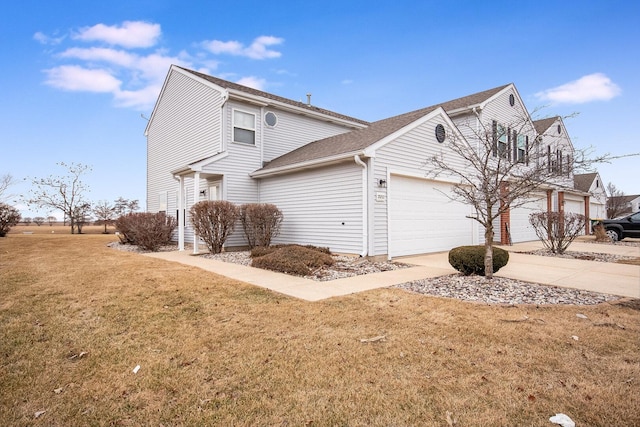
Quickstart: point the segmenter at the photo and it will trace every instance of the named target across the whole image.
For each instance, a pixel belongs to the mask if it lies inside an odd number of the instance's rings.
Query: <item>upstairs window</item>
[[[501,158],[506,158],[508,151],[508,138],[507,131],[502,125],[498,124],[497,126],[498,146],[498,152]]]
[[[518,134],[517,137],[516,157],[516,161],[522,163],[526,162],[525,161],[526,145],[526,137],[527,136]]]
[[[255,124],[256,116],[253,114],[237,110],[233,110],[233,141],[248,144],[255,145]]]

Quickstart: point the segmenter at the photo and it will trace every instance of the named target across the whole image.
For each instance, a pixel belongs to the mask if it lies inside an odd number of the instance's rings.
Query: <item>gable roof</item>
[[[590,188],[594,181],[598,176],[597,172],[593,173],[580,174],[574,175],[574,188],[580,191],[589,192]]]
[[[537,134],[540,135],[544,134],[559,118],[559,116],[554,116],[556,117],[552,117],[533,121],[534,127]]]
[[[173,65],[177,68],[223,88],[228,90],[251,95],[257,97],[270,100],[278,103],[287,105],[338,119],[354,122],[364,125],[369,125],[367,121],[345,115],[332,111],[320,108],[312,105],[282,97],[266,92],[235,83],[182,67]]]
[[[398,131],[439,108],[443,108],[444,112],[473,107],[487,100],[510,85],[505,85],[480,92],[440,104],[438,104],[374,122],[366,128],[345,133],[312,142],[279,157],[274,159],[258,171],[262,172],[306,162],[323,159],[328,159],[338,156],[361,151],[373,144]]]

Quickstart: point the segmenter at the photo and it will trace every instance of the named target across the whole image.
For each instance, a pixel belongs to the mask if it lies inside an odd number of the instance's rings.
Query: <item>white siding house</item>
[[[449,148],[450,138],[466,140],[470,146],[480,148],[480,132],[502,130],[495,144],[504,144],[502,155],[517,162],[535,141],[544,141],[555,154],[558,182],[553,188],[541,189],[540,194],[495,221],[496,239],[506,243],[504,230],[509,229],[513,241],[534,240],[535,236],[527,221],[529,212],[546,209],[585,210],[588,192],[573,189],[573,180],[568,163],[560,165],[573,149],[561,119],[541,123],[532,121],[514,85],[510,84],[372,123],[280,97],[172,65],[147,127],[148,154],[147,205],[150,212],[165,211],[178,217],[179,228],[177,239],[182,250],[186,241],[192,241],[196,252],[199,246],[189,224],[188,209],[199,200],[225,199],[236,203],[273,203],[283,212],[284,220],[276,243],[298,243],[329,247],[334,252],[391,258],[404,255],[447,250],[460,245],[484,243],[484,229],[471,218],[474,214],[471,207],[451,199],[452,186],[461,182],[452,175],[433,176],[425,165],[428,158],[439,155],[456,168],[465,169],[465,162]],[[228,249],[247,246],[242,231],[237,229],[224,246]],[[560,135],[546,135],[550,129],[561,129]]]

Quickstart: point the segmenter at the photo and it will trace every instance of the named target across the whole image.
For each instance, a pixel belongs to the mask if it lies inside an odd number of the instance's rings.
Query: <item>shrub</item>
[[[472,274],[484,276],[485,274],[484,260],[485,254],[485,246],[460,246],[452,249],[449,253],[449,264],[458,271],[465,275],[472,275]],[[509,259],[509,253],[501,248],[493,247],[493,272],[496,272],[507,264]]]
[[[604,242],[609,243],[612,241],[610,237],[606,234],[606,231],[602,222],[598,222],[594,224],[593,228],[596,239],[595,238],[596,242]]]
[[[12,227],[19,223],[21,219],[21,216],[18,210],[12,206],[8,205],[4,203],[0,203],[0,237],[5,237]]]
[[[220,200],[215,201],[203,201],[195,204],[190,209],[191,222],[197,235],[202,239],[211,253],[215,254],[221,252],[225,242],[234,229],[239,215],[239,209],[231,202]]]
[[[283,217],[282,212],[273,204],[258,203],[242,205],[240,209],[240,218],[246,238],[250,248],[262,246],[266,247],[270,246],[272,239],[276,237],[279,233]]]
[[[146,250],[156,251],[163,245],[167,244],[171,241],[171,237],[177,225],[176,219],[163,213],[130,213],[119,217],[116,221],[116,228],[119,233],[119,237],[122,243],[137,245]]]
[[[546,248],[550,250],[552,253],[563,254],[571,243],[584,231],[586,219],[584,215],[574,213],[554,212],[540,212],[529,215],[529,221],[534,228],[536,234]]]
[[[252,262],[253,267],[261,268],[284,273],[303,276],[310,275],[314,269],[324,266],[332,265],[334,261],[330,254],[317,250],[297,245],[288,245],[283,247],[274,248],[270,251],[266,251],[264,255],[254,258]]]

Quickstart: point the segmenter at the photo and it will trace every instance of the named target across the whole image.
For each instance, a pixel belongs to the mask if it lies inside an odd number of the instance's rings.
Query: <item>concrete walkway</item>
[[[397,261],[415,265],[409,268],[357,276],[322,282],[251,267],[194,256],[187,251],[170,252],[148,253],[147,256],[201,268],[233,279],[248,283],[301,299],[312,301],[395,285],[415,280],[436,277],[456,273],[448,262],[448,252],[398,258]],[[640,266],[627,265],[521,254],[516,252],[530,251],[542,248],[541,242],[531,242],[502,247],[510,252],[510,262],[495,275],[498,276],[542,284],[581,289],[627,297],[640,298]],[[570,251],[610,253],[620,255],[640,257],[640,248],[615,245],[602,245],[575,241],[570,247]]]

